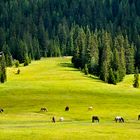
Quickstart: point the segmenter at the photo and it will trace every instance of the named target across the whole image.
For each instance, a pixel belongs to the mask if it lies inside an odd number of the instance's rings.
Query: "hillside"
[[[132,87],[133,79],[133,75],[126,76],[123,82],[116,85],[110,85],[105,83],[94,77],[87,76],[72,67],[70,60],[70,57],[64,57],[60,58],[51,58],[43,59],[40,61],[33,61],[31,65],[27,67],[20,67],[21,73],[18,75],[15,74],[16,68],[7,68],[8,76],[8,81],[4,84],[0,84],[0,105],[4,110],[4,112],[0,114],[0,140],[28,140],[61,139],[59,140],[66,139],[94,139],[99,140],[103,139],[108,140],[133,139],[137,140],[140,139],[139,132],[140,134],[140,122],[136,119],[140,109],[139,103],[140,95],[140,89],[136,89]],[[114,123],[114,117],[119,115],[125,118],[125,123]],[[91,119],[92,115],[98,115],[100,119],[100,123],[91,124]],[[40,112],[40,107],[47,107],[49,112]],[[57,121],[54,125],[51,121],[52,116],[56,116]],[[64,122],[57,122],[62,115],[65,119]],[[70,107],[70,112],[65,112],[64,110],[67,105]],[[93,111],[88,111],[88,106],[93,106]]]

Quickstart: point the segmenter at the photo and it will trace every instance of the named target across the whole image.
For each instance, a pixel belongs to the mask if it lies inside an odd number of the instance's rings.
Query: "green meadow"
[[[0,84],[0,107],[4,109],[4,112],[0,114],[0,140],[77,140],[140,140],[140,123],[137,119],[138,114],[140,114],[140,89],[136,89],[132,87],[134,77],[133,75],[129,75],[120,83],[116,85],[110,85],[101,81],[96,77],[88,75],[89,76],[84,75],[83,73],[72,67],[71,61],[71,57],[63,57],[59,58],[47,58],[40,61],[34,61],[27,67],[20,66],[21,73],[19,75],[15,74],[17,69],[13,67],[11,68],[7,68],[7,82],[3,84]],[[125,123],[116,123],[114,120],[115,116],[121,116],[125,119]],[[91,117],[96,114],[100,119],[100,123],[91,123]],[[44,107],[48,108],[48,112],[41,112],[39,108]],[[55,115],[57,122],[52,124],[51,119]],[[68,104],[70,111],[66,113],[65,108]],[[60,116],[64,117],[64,122],[59,122]],[[93,110],[88,110],[88,106],[93,106]]]

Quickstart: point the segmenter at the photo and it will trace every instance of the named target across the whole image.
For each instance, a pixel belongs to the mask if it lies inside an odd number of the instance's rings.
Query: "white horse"
[[[64,121],[64,118],[62,117],[60,117],[59,121],[62,122]]]
[[[89,111],[93,110],[93,107],[91,106],[89,107],[88,108]]]
[[[116,118],[115,116],[115,121],[118,122],[119,121],[120,122],[124,122],[124,121],[123,117],[119,116],[117,116]]]

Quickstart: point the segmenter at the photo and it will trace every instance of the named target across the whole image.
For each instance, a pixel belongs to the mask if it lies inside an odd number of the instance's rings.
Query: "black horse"
[[[52,120],[52,122],[55,123],[56,121],[55,117],[53,115]]]
[[[138,120],[140,120],[140,115],[138,115]]]
[[[116,118],[115,116],[115,121],[118,122],[124,122],[124,119],[122,117],[118,116]]]
[[[99,120],[98,116],[92,116],[92,121],[94,124],[95,119],[98,123],[99,121]]]
[[[65,111],[69,111],[69,107],[67,105],[65,108]]]

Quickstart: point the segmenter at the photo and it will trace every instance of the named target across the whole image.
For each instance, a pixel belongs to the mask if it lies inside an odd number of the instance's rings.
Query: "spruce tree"
[[[33,42],[32,43],[34,51],[34,59],[36,60],[40,60],[41,56],[40,51],[38,39],[34,38],[33,37]]]
[[[86,63],[86,48],[85,50],[86,46],[85,40],[86,42],[85,38],[86,39],[85,31],[84,33],[83,27],[82,29],[81,27],[78,33],[77,41],[77,45],[79,49],[79,56],[80,64],[80,68],[83,69]]]
[[[99,44],[97,32],[93,33],[91,33],[90,41],[89,41],[91,53],[90,51],[90,59],[91,57],[90,64],[90,72],[96,75],[100,72],[98,72],[99,68]]]
[[[126,36],[124,43],[125,53],[126,67],[126,73],[129,74],[134,73],[134,45],[132,44],[131,46],[130,43],[128,41],[127,37]]]
[[[108,82],[109,84],[113,84],[116,85],[116,79],[114,75],[114,73],[112,69],[113,68],[110,68],[109,73]]]
[[[86,65],[85,63],[84,70],[85,75],[88,75],[89,72],[88,71],[87,63]]]
[[[103,48],[101,58],[100,74],[101,81],[102,80],[106,82],[108,82],[109,72],[111,61],[111,56],[112,54],[110,46],[111,46],[110,41],[110,36],[106,31],[103,36],[103,42],[102,40],[103,46]]]
[[[24,56],[24,66],[28,66],[29,64],[29,58],[27,52]]]
[[[12,61],[12,56],[9,49],[8,45],[5,43],[4,44],[2,50],[5,55],[6,66],[8,67],[9,65],[9,67],[12,66],[13,62],[12,64],[13,59]]]
[[[139,73],[138,68],[136,68],[134,76],[134,80],[133,87],[135,88],[139,88]]]
[[[0,56],[0,82],[3,83],[5,82],[7,78],[6,71],[6,65],[4,53],[3,52]]]

